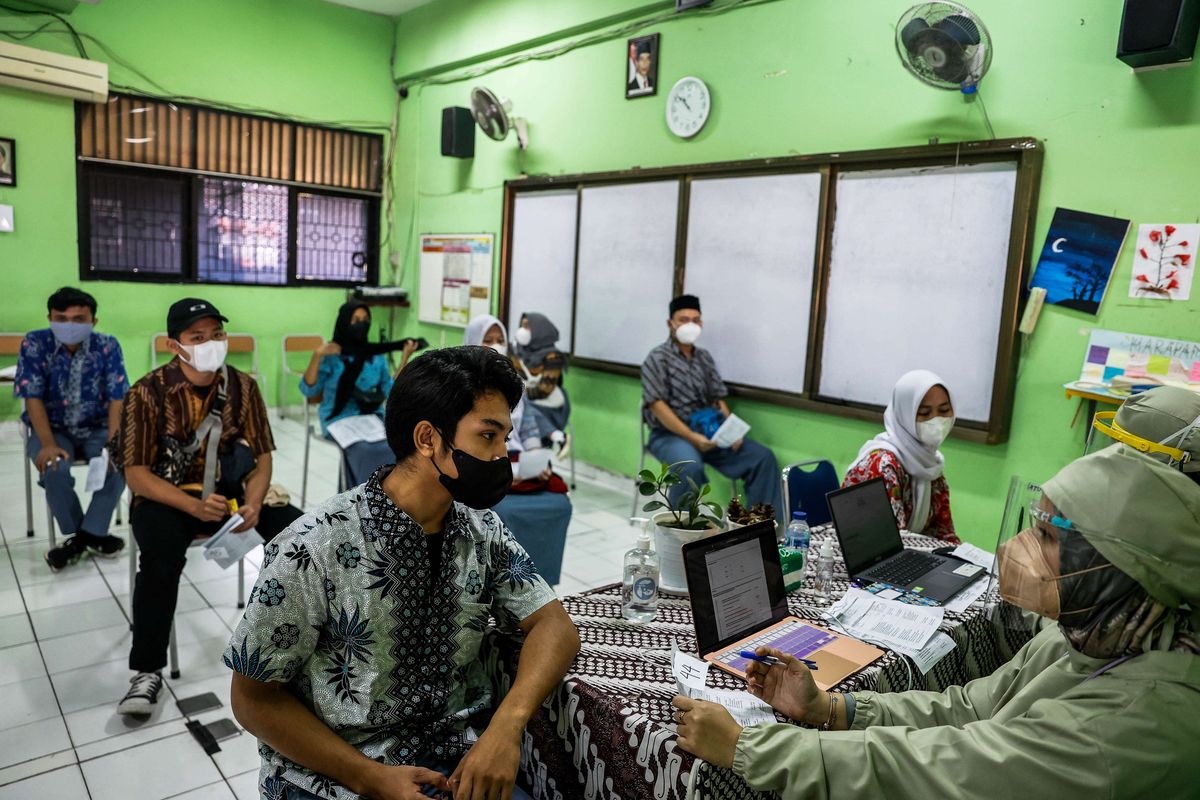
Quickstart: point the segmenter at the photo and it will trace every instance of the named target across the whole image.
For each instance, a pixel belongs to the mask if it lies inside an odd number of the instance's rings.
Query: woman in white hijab
[[[954,410],[949,391],[940,377],[927,370],[914,370],[903,375],[897,383],[884,415],[885,431],[866,443],[860,450],[855,462],[848,471],[842,485],[849,486],[879,477],[884,479],[898,525],[902,529],[935,537],[954,544],[959,543],[952,521],[948,486],[943,473],[944,458],[939,449],[955,423]]]

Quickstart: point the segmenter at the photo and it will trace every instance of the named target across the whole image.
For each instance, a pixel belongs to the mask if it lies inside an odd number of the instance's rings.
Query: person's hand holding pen
[[[749,692],[794,721],[818,725],[826,721],[829,714],[828,696],[817,687],[806,661],[773,648],[758,647],[746,669]]]

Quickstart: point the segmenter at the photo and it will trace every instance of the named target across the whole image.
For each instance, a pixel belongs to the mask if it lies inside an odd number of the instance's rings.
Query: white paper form
[[[372,442],[386,440],[386,433],[383,422],[377,414],[349,416],[327,425],[327,432],[343,450],[358,442]]]
[[[233,529],[244,523],[242,515],[234,513],[217,532],[206,541],[203,547],[205,559],[216,561],[223,569],[227,569],[256,547],[264,543],[260,534],[253,528],[241,533],[234,533]]]
[[[892,600],[883,600],[868,592],[851,587],[842,598],[825,612],[825,616],[839,625],[850,635],[863,640],[879,644],[907,655],[918,654],[934,635],[943,620],[944,612],[941,607],[915,606]]]
[[[952,551],[951,555],[982,567],[989,572],[994,572],[995,555],[972,544],[966,543],[961,544]]]
[[[776,721],[773,710],[766,704],[748,692],[716,689],[707,687],[706,682],[710,664],[680,651],[674,641],[672,647],[672,671],[677,683],[679,693],[690,698],[716,703],[726,708],[738,724],[744,726]]]
[[[744,438],[751,428],[751,426],[735,414],[731,413],[714,434],[712,438],[713,443],[722,448],[729,448],[738,441]]]
[[[986,592],[990,581],[982,577],[969,585],[943,605],[944,610],[954,613],[963,613]]]
[[[110,459],[108,449],[104,448],[99,455],[89,460],[88,471],[85,484],[85,492],[95,492],[102,489],[106,480],[109,467]]]
[[[518,473],[516,477],[521,480],[537,478],[550,466],[551,458],[551,450],[547,448],[538,448],[521,452],[518,462]]]

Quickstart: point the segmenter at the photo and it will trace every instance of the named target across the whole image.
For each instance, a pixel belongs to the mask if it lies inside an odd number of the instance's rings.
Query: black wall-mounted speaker
[[[1125,0],[1118,42],[1117,58],[1134,68],[1164,66],[1192,60],[1200,27],[1200,0]]]
[[[474,143],[475,137],[475,124],[471,110],[463,107],[447,107],[442,109],[441,150],[441,155],[462,158],[473,158],[475,149]]]

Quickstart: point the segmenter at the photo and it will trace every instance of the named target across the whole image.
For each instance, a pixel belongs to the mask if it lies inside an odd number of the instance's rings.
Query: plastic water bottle
[[[816,570],[816,590],[820,598],[826,600],[830,599],[832,592],[832,585],[834,574],[834,556],[833,545],[831,539],[826,539],[820,545]]]
[[[624,559],[622,597],[622,615],[625,619],[639,623],[646,623],[652,621],[656,615],[658,600],[659,570],[659,559],[651,545],[648,520],[646,520],[636,546],[625,554]]]
[[[787,528],[785,538],[785,546],[790,548],[803,550],[807,554],[810,543],[811,532],[806,519],[806,511],[795,511],[792,515],[792,519]]]

